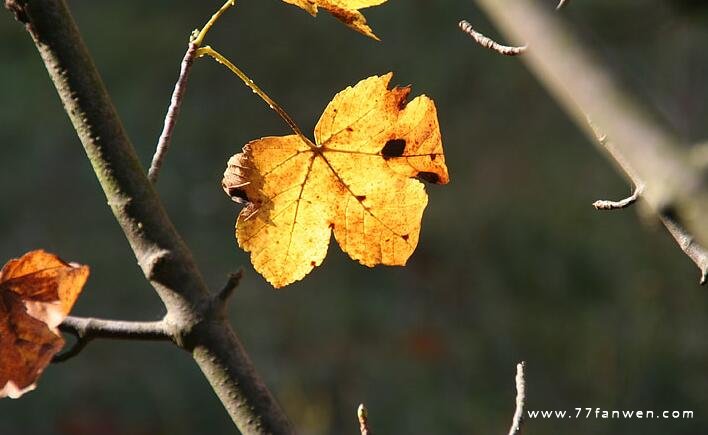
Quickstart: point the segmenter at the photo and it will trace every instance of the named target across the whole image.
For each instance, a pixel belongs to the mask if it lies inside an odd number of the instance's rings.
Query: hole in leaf
[[[381,151],[382,156],[386,160],[395,157],[400,157],[403,155],[406,145],[406,141],[403,139],[393,139],[388,141],[387,141]]]

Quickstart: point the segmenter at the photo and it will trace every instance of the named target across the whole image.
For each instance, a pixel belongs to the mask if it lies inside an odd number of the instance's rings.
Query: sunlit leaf
[[[315,17],[319,8],[326,10],[349,27],[365,35],[378,40],[378,38],[368,25],[364,16],[359,10],[369,7],[379,5],[388,0],[283,0],[284,2],[295,5],[305,10]]]
[[[301,136],[268,137],[249,142],[242,151],[230,159],[222,184],[225,190],[235,201],[248,203],[237,219],[236,234],[239,245],[248,252],[257,271],[277,288],[301,279],[324,260],[332,232],[343,250],[364,265],[404,265],[417,246],[422,216],[428,200],[422,180],[445,185],[449,179],[444,157],[436,109],[432,100],[425,96],[420,96],[407,103],[410,87],[387,89],[393,74],[368,78],[336,95],[327,107],[316,126],[314,143]]]

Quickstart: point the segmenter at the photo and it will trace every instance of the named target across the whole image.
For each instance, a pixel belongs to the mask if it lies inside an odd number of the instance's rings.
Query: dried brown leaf
[[[68,264],[54,255],[41,250],[28,253],[18,259],[10,260],[0,272],[0,397],[16,398],[33,389],[37,379],[56,353],[63,347],[64,341],[56,328],[68,314],[88,278],[89,272],[88,266]]]

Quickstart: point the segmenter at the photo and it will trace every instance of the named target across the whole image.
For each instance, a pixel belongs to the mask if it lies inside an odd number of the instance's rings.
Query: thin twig
[[[517,395],[516,393],[515,408],[515,412],[513,418],[511,427],[508,433],[510,435],[515,435],[519,433],[523,422],[523,416],[526,398],[525,387],[525,362],[520,362],[517,366],[517,370],[515,380]]]
[[[508,46],[500,44],[479,32],[476,31],[468,21],[463,20],[458,23],[460,29],[474,40],[478,44],[483,47],[491,50],[503,55],[510,56],[516,56],[523,53],[527,49],[527,45],[521,46]]]
[[[149,169],[148,176],[151,183],[156,183],[163,162],[168,151],[175,126],[181,107],[188,80],[189,73],[194,61],[196,52],[198,47],[194,42],[190,42],[188,48],[182,61],[179,76],[172,94],[170,104],[164,121],[164,125]]]
[[[244,273],[243,269],[241,267],[237,272],[229,274],[227,282],[217,295],[218,300],[224,305],[232,295],[234,291],[239,285]]]
[[[155,341],[168,341],[173,339],[168,332],[164,321],[144,322],[139,322],[78,317],[69,316],[65,319],[59,327],[62,332],[70,333],[76,337],[76,342],[70,349],[54,357],[53,362],[63,362],[79,354],[91,340],[98,338]]]
[[[213,26],[228,9],[235,6],[235,0],[227,0],[216,13],[215,12],[201,30],[195,30],[190,38],[189,45],[181,64],[179,77],[175,85],[168,110],[164,121],[164,125],[148,173],[148,178],[152,184],[156,183],[161,168],[169,148],[172,136],[181,107],[188,80],[189,72],[196,56],[197,51],[201,46],[206,36]]]
[[[700,244],[695,239],[684,226],[679,223],[676,218],[672,216],[665,210],[659,210],[657,214],[659,218],[681,249],[696,265],[699,269],[701,273],[699,283],[703,286],[708,279],[708,251]],[[588,123],[598,142],[613,157],[614,161],[625,174],[628,179],[636,185],[634,196],[638,197],[642,194],[644,187],[644,183],[632,166],[626,159],[613,142],[608,139],[607,135],[600,131],[593,121],[588,118]],[[623,202],[628,200],[629,198],[613,204],[619,205]],[[596,202],[594,207],[598,208]]]
[[[644,186],[637,186],[634,190],[631,196],[618,201],[604,200],[599,200],[594,202],[593,205],[597,210],[614,210],[626,208],[635,203],[640,196]]]
[[[570,0],[560,0],[556,8],[556,10],[559,10],[565,6],[567,6],[570,2]]]
[[[708,251],[695,241],[694,237],[682,226],[674,219],[668,215],[662,212],[660,219],[682,250],[697,266],[700,270],[701,275],[699,281],[700,285],[705,285],[708,279]]]
[[[368,412],[364,404],[360,404],[357,410],[357,414],[360,430],[361,435],[372,435],[370,428],[369,430],[368,417]]]

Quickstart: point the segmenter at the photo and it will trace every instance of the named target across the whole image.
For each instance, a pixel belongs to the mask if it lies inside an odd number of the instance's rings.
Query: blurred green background
[[[376,434],[499,434],[507,432],[513,410],[515,364],[527,360],[528,410],[590,408],[640,410],[693,410],[692,420],[528,420],[525,434],[708,434],[708,294],[697,285],[698,271],[663,229],[634,209],[602,214],[590,207],[593,200],[625,197],[632,189],[547,95],[518,59],[504,58],[479,48],[456,28],[463,17],[494,37],[498,34],[471,1],[392,0],[365,13],[383,43],[376,43],[348,29],[324,12],[318,19],[277,0],[246,0],[221,20],[207,41],[240,66],[292,114],[305,131],[310,131],[333,94],[367,76],[395,71],[394,83],[414,85],[413,94],[425,93],[436,100],[452,182],[447,187],[431,186],[420,243],[407,268],[367,268],[347,258],[333,242],[325,264],[299,283],[275,292],[252,268],[232,236],[238,207],[223,194],[219,183],[228,158],[250,139],[289,132],[283,122],[224,68],[206,59],[195,64],[176,134],[158,185],[162,198],[211,285],[219,289],[228,273],[244,264],[247,274],[231,305],[231,319],[264,378],[302,434],[358,434],[355,413],[360,401],[369,405],[371,425]],[[0,260],[40,247],[92,266],[92,276],[74,311],[76,315],[156,320],[163,313],[160,302],[142,277],[27,33],[4,10],[0,16],[0,186]],[[0,433],[5,434],[224,434],[237,432],[190,356],[165,344],[96,341],[70,362],[47,368],[37,390],[16,401],[0,400]],[[679,137],[690,144],[708,138],[708,10],[704,1],[634,0],[573,1],[561,15],[592,45]],[[190,31],[201,25],[222,2],[173,0],[106,2],[75,0],[69,3],[144,165],[149,163]]]

